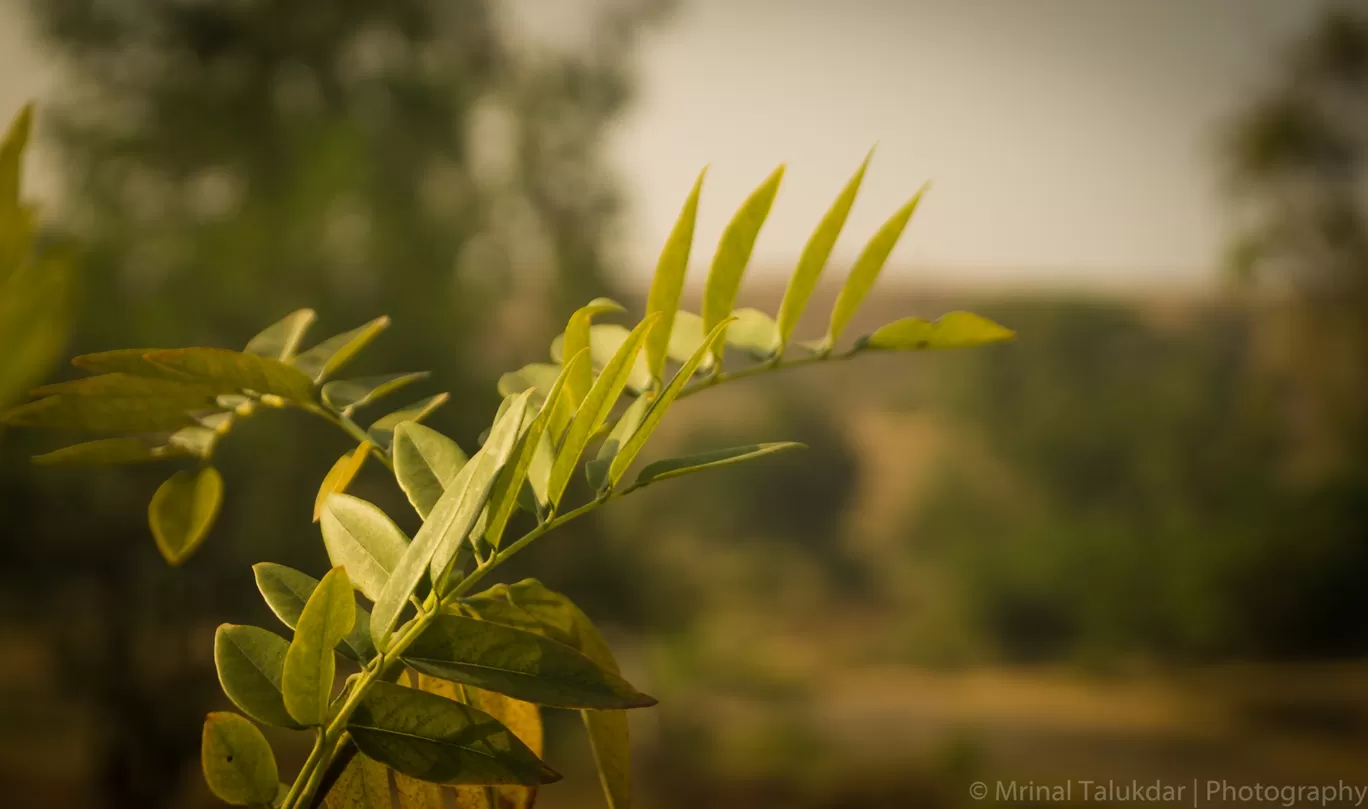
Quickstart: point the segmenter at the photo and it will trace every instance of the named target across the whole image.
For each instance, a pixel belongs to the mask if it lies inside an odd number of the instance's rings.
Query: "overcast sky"
[[[848,263],[877,225],[926,179],[934,186],[891,264],[895,271],[946,282],[1054,280],[1135,283],[1172,279],[1196,284],[1213,277],[1225,229],[1214,161],[1219,122],[1274,76],[1274,61],[1289,40],[1308,26],[1325,2],[1274,0],[684,0],[680,14],[645,40],[639,54],[640,98],[616,129],[609,147],[632,204],[624,233],[629,265],[647,274],[699,168],[711,163],[701,211],[694,271],[700,273],[726,220],[750,189],[781,161],[789,168],[774,211],[757,245],[756,268],[789,269],[817,220],[871,145],[879,144],[865,187],[834,257]],[[47,94],[53,81],[10,13],[0,16],[0,107],[13,110],[23,98]],[[563,30],[574,3],[522,0],[523,16],[547,30]]]
[[[1225,229],[1214,159],[1219,122],[1273,77],[1275,61],[1289,39],[1306,29],[1323,3],[1288,0],[689,0],[672,24],[650,37],[641,52],[642,98],[614,140],[633,203],[632,256],[649,268],[699,167],[710,162],[699,235],[710,251],[729,214],[777,162],[789,165],[776,207],[757,247],[757,265],[790,268],[813,225],[873,143],[879,147],[836,258],[850,260],[877,225],[926,179],[934,185],[893,262],[899,270],[952,279],[1200,280],[1213,278]]]

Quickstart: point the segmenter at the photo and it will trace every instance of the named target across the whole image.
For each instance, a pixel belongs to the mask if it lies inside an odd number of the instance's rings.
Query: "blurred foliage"
[[[232,345],[304,302],[317,303],[338,331],[387,311],[409,325],[380,340],[372,356],[377,371],[401,362],[432,369],[461,403],[476,392],[488,403],[494,370],[522,348],[550,338],[522,324],[557,322],[576,302],[606,289],[606,241],[619,205],[600,150],[603,133],[632,95],[626,60],[640,30],[668,9],[657,0],[585,7],[586,46],[562,48],[520,40],[499,6],[482,0],[303,3],[47,0],[29,5],[38,29],[68,81],[42,121],[62,171],[61,217],[46,224],[74,248],[80,270],[74,351],[113,346]],[[246,566],[265,559],[316,568],[323,558],[319,543],[291,541],[313,534],[307,507],[330,459],[345,448],[337,437],[273,414],[255,420],[218,455],[229,478],[241,481],[228,495],[220,539],[176,575],[164,569],[137,504],[156,488],[158,472],[135,467],[92,476],[31,469],[26,457],[52,445],[8,433],[0,470],[0,509],[21,541],[1,549],[4,611],[44,639],[44,654],[55,655],[56,679],[6,698],[43,716],[65,705],[89,724],[80,753],[93,771],[93,782],[33,776],[63,793],[30,796],[33,802],[153,807],[194,801],[201,792],[192,764],[200,718],[216,698],[204,624],[263,617]],[[487,417],[486,407],[456,406],[435,416],[444,428],[470,442]]]
[[[1292,427],[1306,438],[1300,465],[1316,471],[1345,465],[1360,467],[1368,452],[1368,324],[1368,202],[1363,190],[1368,183],[1368,13],[1347,4],[1332,8],[1290,53],[1276,83],[1235,119],[1228,134],[1227,172],[1245,229],[1230,249],[1236,275],[1291,294],[1292,305],[1275,313],[1279,322],[1270,327],[1273,365],[1299,382],[1288,403]]]

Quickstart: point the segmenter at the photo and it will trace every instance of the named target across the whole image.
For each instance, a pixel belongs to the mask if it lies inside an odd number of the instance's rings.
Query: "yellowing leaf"
[[[590,329],[593,317],[599,314],[625,311],[621,305],[607,298],[597,298],[573,313],[566,326],[563,351],[565,355],[573,356],[583,349],[590,347]],[[592,372],[586,367],[577,371],[564,382],[567,394],[572,405],[578,407],[588,392],[592,383]]]
[[[873,153],[873,149],[830,207],[804,247],[796,269],[787,287],[780,307],[777,324],[780,351],[788,343],[794,329],[815,287],[852,207]]]
[[[324,503],[331,494],[344,492],[359,472],[368,456],[373,445],[370,441],[364,441],[352,451],[341,456],[325,476],[316,496],[313,512],[313,521],[317,522]]]
[[[757,236],[769,213],[784,173],[782,164],[749,196],[724,230],[705,285],[702,310],[704,329],[710,331],[731,314],[745,268],[749,261]],[[719,348],[716,356],[721,360]]]
[[[660,327],[648,338],[645,351],[649,373],[652,378],[661,378],[686,275],[695,227],[698,204],[702,184],[707,171],[706,166],[700,173],[672,229],[659,258],[647,299],[646,315],[660,313]]]
[[[203,727],[201,757],[202,769],[209,788],[220,799],[232,805],[268,805],[277,794],[278,770],[272,750],[260,730],[248,720],[236,714],[225,712],[215,712],[208,715]]]
[[[992,321],[969,312],[958,311],[945,314],[934,322],[912,317],[902,319],[879,328],[857,347],[864,348],[902,351],[967,347],[1008,341],[1015,338],[1015,332]]]
[[[151,499],[148,509],[149,524],[158,548],[167,562],[173,566],[179,565],[194,552],[207,535],[217,515],[222,500],[223,482],[220,473],[212,466],[204,466],[194,471],[179,471],[161,485]]]
[[[877,279],[928,187],[924,185],[908,202],[883,224],[866,245],[854,264],[833,308],[827,334],[824,340],[824,348],[829,350],[840,336]]]

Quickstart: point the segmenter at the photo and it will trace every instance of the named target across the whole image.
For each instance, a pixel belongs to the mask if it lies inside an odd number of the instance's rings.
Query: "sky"
[[[614,128],[606,149],[630,203],[622,232],[625,265],[646,276],[699,170],[708,164],[693,265],[700,274],[731,212],[777,164],[788,165],[782,189],[754,252],[754,272],[788,272],[821,215],[871,147],[878,145],[859,199],[833,255],[833,265],[849,264],[878,225],[927,180],[933,185],[890,263],[890,273],[948,283],[1204,284],[1214,280],[1228,227],[1217,168],[1221,123],[1276,76],[1277,58],[1326,2],[1277,0],[684,0],[678,14],[645,37],[637,53],[638,100]],[[0,0],[0,109],[15,109],[23,99],[49,94],[55,79],[15,20],[14,0]],[[565,36],[582,6],[557,0],[521,0],[518,18],[534,35]]]
[[[648,37],[640,50],[640,100],[614,135],[614,153],[630,192],[632,265],[650,268],[700,167],[709,164],[696,243],[710,251],[731,213],[776,164],[787,163],[784,185],[754,253],[754,266],[788,272],[817,221],[871,146],[878,144],[865,184],[832,261],[849,263],[878,225],[926,180],[933,184],[889,270],[944,281],[1158,283],[1214,281],[1228,227],[1217,168],[1219,132],[1230,114],[1276,78],[1277,59],[1325,3],[1280,0],[687,0],[671,23]]]

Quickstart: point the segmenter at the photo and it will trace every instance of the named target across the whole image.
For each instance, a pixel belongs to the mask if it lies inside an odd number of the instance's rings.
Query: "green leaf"
[[[174,401],[186,409],[215,407],[216,387],[185,380],[173,380],[122,373],[109,373],[45,385],[29,391],[32,396],[43,396],[60,394],[77,396],[152,397]]]
[[[449,393],[439,393],[387,414],[371,424],[367,431],[376,445],[389,452],[391,446],[395,429],[402,422],[421,422],[429,415],[449,399]]]
[[[321,581],[306,603],[296,625],[294,637],[288,648],[283,669],[282,690],[285,707],[292,718],[306,726],[322,725],[327,718],[336,665],[334,649],[354,626],[356,603],[345,569],[335,566]]]
[[[312,400],[312,381],[296,368],[274,359],[218,348],[182,348],[147,352],[146,359],[156,365],[189,378],[214,386],[221,393],[231,393],[249,390],[264,394],[273,394],[292,401],[306,402]]]
[[[375,682],[350,718],[348,728],[360,752],[409,776],[433,783],[535,786],[560,780],[560,775],[545,765],[507,728],[485,712],[438,695],[386,682]]]
[[[393,458],[396,480],[417,512],[426,519],[433,506],[468,461],[468,457],[454,441],[437,431],[414,422],[407,422],[399,425],[394,434]]]
[[[346,494],[333,494],[324,503],[320,522],[325,545],[332,565],[343,567],[355,588],[372,601],[378,599],[390,575],[409,546],[408,537],[374,504]]]
[[[259,729],[242,716],[228,712],[213,712],[206,717],[202,733],[201,763],[207,785],[218,798],[232,805],[268,805],[276,797],[278,786],[278,770],[271,747]]]
[[[618,667],[605,640],[586,615],[564,595],[550,590],[534,579],[526,579],[510,586],[499,585],[474,600],[482,617],[507,624],[509,619],[536,622],[542,633],[581,652],[607,671],[618,673]],[[627,809],[630,805],[630,751],[629,730],[625,711],[584,710],[580,713],[587,729],[607,803],[615,809]]]
[[[877,279],[928,187],[924,185],[906,204],[887,220],[868,242],[854,264],[833,308],[828,331],[823,343],[824,349],[829,350],[834,345]]]
[[[803,249],[796,269],[786,289],[778,314],[779,350],[788,344],[794,329],[806,306],[851,210],[873,153],[872,148],[863,162],[825,214]]]
[[[346,364],[382,331],[390,325],[389,316],[381,316],[350,331],[332,336],[293,358],[293,365],[316,383],[321,383]]]
[[[174,474],[160,486],[151,499],[148,509],[149,524],[159,550],[170,565],[177,566],[186,560],[204,540],[216,517],[222,500],[223,482],[221,475],[213,466],[203,466],[194,471],[181,470]]]
[[[0,205],[16,206],[20,202],[19,195],[22,156],[29,139],[32,125],[33,109],[32,103],[27,103],[22,107],[5,132],[4,138],[0,142]]]
[[[667,353],[669,359],[679,363],[685,363],[707,339],[707,333],[703,327],[703,322],[701,317],[693,313],[682,310],[676,313]],[[715,358],[710,354],[699,364],[699,370],[708,371],[714,366]]]
[[[86,442],[62,448],[36,456],[32,459],[34,463],[44,465],[73,465],[92,466],[134,463],[156,460],[186,454],[175,447],[154,445],[136,438],[111,438]]]
[[[625,312],[624,308],[616,302],[606,298],[597,298],[573,313],[569,319],[564,334],[564,353],[573,357],[582,349],[590,346],[590,329],[594,315],[615,312]],[[565,389],[572,405],[578,407],[588,393],[593,381],[590,369],[586,367],[577,371],[565,381]]]
[[[636,326],[595,381],[588,395],[577,410],[558,451],[548,479],[547,496],[550,503],[558,505],[573,472],[589,440],[607,418],[626,385],[646,337],[659,320],[659,314],[649,316]]]
[[[592,709],[620,709],[649,707],[657,701],[635,689],[614,672],[606,671],[579,651],[538,634],[495,623],[445,613],[436,617],[402,656],[408,666],[426,674],[512,696],[525,701],[553,707]]]
[[[710,331],[731,314],[743,274],[752,252],[757,236],[769,213],[784,173],[782,164],[748,197],[725,229],[712,263],[704,291],[702,314],[705,329]],[[717,357],[721,359],[719,347]]]
[[[289,644],[285,639],[264,629],[251,626],[222,624],[215,633],[214,658],[219,680],[224,692],[235,705],[250,717],[265,724],[296,729],[301,727],[285,710],[281,688],[283,668]]]
[[[76,356],[71,361],[74,366],[98,373],[124,373],[184,382],[192,379],[185,374],[160,366],[147,359],[147,354],[164,351],[168,349],[118,349]]]
[[[958,311],[945,314],[934,322],[914,317],[904,318],[881,327],[858,344],[857,348],[903,351],[968,347],[1009,341],[1015,338],[1015,332],[992,321],[969,312]]]
[[[0,414],[0,423],[16,426],[100,432],[170,432],[195,423],[186,409],[176,401],[142,397],[53,395],[17,406]]]
[[[664,364],[673,335],[674,324],[686,275],[695,227],[700,192],[707,170],[706,166],[700,173],[660,254],[647,299],[645,315],[660,313],[660,325],[647,340],[645,353],[651,378],[663,378]]]
[[[526,391],[509,400],[504,413],[496,420],[484,445],[468,463],[470,474],[465,480],[453,482],[452,489],[459,485],[465,489],[465,495],[448,528],[439,540],[431,561],[431,580],[440,590],[459,549],[472,529],[478,529],[477,521],[490,496],[498,474],[508,462],[522,430],[532,391]]]
[[[726,331],[726,344],[745,352],[755,359],[763,361],[772,358],[780,348],[779,332],[776,324],[767,314],[752,308],[744,308],[733,311],[736,320]]]
[[[353,450],[340,457],[325,476],[316,495],[313,513],[313,521],[318,522],[325,500],[334,493],[343,493],[359,472],[374,445],[369,441],[364,441]]]
[[[325,384],[321,391],[322,399],[326,405],[334,410],[348,412],[371,403],[412,383],[423,380],[429,376],[429,372],[413,372],[411,373],[371,376],[354,379],[332,381]]]
[[[501,543],[502,536],[526,481],[536,496],[545,491],[545,478],[542,473],[549,474],[550,464],[545,462],[538,471],[541,486],[531,480],[534,462],[541,452],[544,458],[550,456],[550,443],[547,437],[551,421],[564,399],[564,380],[580,366],[589,363],[589,350],[583,349],[566,363],[562,372],[552,384],[538,413],[516,445],[511,461],[505,464],[497,477],[489,498],[487,511],[488,519],[483,536],[490,546],[497,549]]]
[[[456,552],[475,524],[486,502],[493,480],[515,438],[530,392],[524,392],[518,396],[522,404],[511,410],[496,426],[494,435],[459,472],[435,504],[392,573],[384,589],[375,603],[371,629],[373,639],[379,649],[384,649],[405,605],[430,566],[439,574],[435,582],[440,583],[447,564],[456,558]],[[437,563],[439,552],[445,557]]]
[[[258,588],[267,604],[276,616],[290,629],[295,628],[305,605],[319,584],[318,580],[301,572],[279,564],[264,562],[252,566]],[[375,656],[376,651],[370,637],[370,614],[363,608],[357,605],[355,625],[338,646],[338,650],[352,659],[364,663]]]
[[[504,373],[498,381],[497,390],[501,397],[509,397],[533,388],[543,391],[548,390],[561,373],[561,367],[555,364],[545,363],[532,363],[515,371]]]
[[[712,357],[717,346],[728,332],[729,321],[725,320],[713,328],[708,336],[695,350],[694,354],[688,358],[645,415],[639,427],[633,431],[612,460],[607,477],[610,486],[615,486],[644,447],[646,442],[661,422],[667,410],[678,397],[704,360]]]
[[[286,362],[293,357],[305,333],[316,319],[316,314],[313,309],[304,308],[292,312],[254,336],[244,348],[244,352]]]
[[[591,488],[597,491],[602,490],[609,479],[610,468],[623,446],[638,429],[652,403],[649,397],[643,396],[633,401],[620,417],[601,445],[595,458],[585,464],[586,477]]]
[[[628,337],[630,333],[628,329],[618,324],[596,324],[590,327],[589,345],[593,371],[598,373],[604,368]],[[655,384],[649,368],[644,352],[636,358],[626,387],[637,395],[648,390]],[[554,359],[561,362],[564,352],[564,335],[559,335],[552,343],[551,352]],[[588,376],[592,381],[592,373]]]
[[[792,442],[772,442],[747,445],[654,462],[645,467],[638,476],[632,488],[638,488],[657,481],[718,467],[743,462],[784,450],[806,448],[803,444]]]

